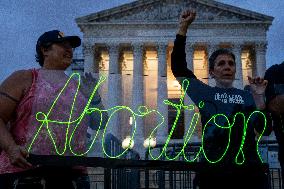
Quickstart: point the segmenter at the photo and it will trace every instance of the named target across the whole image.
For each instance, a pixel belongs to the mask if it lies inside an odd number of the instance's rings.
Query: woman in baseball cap
[[[44,52],[41,52],[45,49],[47,49],[53,44],[60,44],[69,43],[71,48],[75,48],[80,46],[81,44],[81,39],[77,36],[64,36],[64,33],[59,31],[60,30],[54,30],[46,32],[39,37],[37,41],[36,48],[36,61],[41,65],[39,66],[43,66],[44,62]]]
[[[78,123],[74,124],[61,124],[69,120],[72,111],[72,118],[77,118],[82,112],[87,102],[88,96],[80,90],[77,94],[78,80],[75,79],[69,80],[69,78],[64,72],[71,64],[73,56],[73,49],[81,45],[81,39],[77,36],[66,36],[58,30],[54,30],[46,32],[39,37],[36,46],[36,60],[41,65],[40,69],[19,70],[13,73],[0,85],[0,149],[2,152],[0,155],[0,188],[8,189],[13,187],[14,183],[21,183],[21,179],[26,184],[31,184],[30,188],[34,188],[36,184],[40,184],[42,179],[37,179],[32,176],[31,179],[20,178],[25,174],[36,175],[46,175],[41,178],[45,179],[45,188],[74,188],[74,182],[77,188],[90,188],[86,167],[63,167],[57,168],[32,165],[27,159],[29,153],[40,155],[57,155],[72,156],[80,154],[84,155],[86,151],[87,131],[89,121],[87,117]],[[55,120],[46,125],[38,120],[36,116],[38,112],[46,113],[48,120]],[[69,133],[73,131],[71,138],[65,138],[71,134]],[[67,87],[60,93],[68,82],[69,82]],[[71,104],[74,100],[74,106]],[[10,129],[7,128],[9,123]]]

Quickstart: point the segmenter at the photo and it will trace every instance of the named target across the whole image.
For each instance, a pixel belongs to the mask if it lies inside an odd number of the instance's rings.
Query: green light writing
[[[159,119],[157,126],[151,131],[149,138],[155,138],[155,134],[160,127],[168,124],[164,124],[164,116],[158,111],[153,109],[149,110],[146,106],[139,106],[136,112],[127,106],[115,106],[108,109],[101,110],[101,109],[94,107],[90,107],[93,99],[100,86],[106,79],[104,76],[100,77],[90,96],[84,109],[78,117],[74,119],[72,115],[77,97],[80,87],[81,79],[79,73],[73,73],[69,78],[63,88],[55,99],[47,113],[41,112],[36,112],[36,119],[40,124],[28,148],[29,153],[31,151],[32,147],[38,136],[41,130],[45,127],[52,142],[55,150],[58,155],[65,155],[68,146],[72,154],[76,156],[84,156],[89,152],[95,143],[101,127],[103,127],[102,143],[102,149],[106,157],[111,158],[118,158],[125,154],[129,150],[131,143],[129,145],[123,152],[117,155],[113,156],[107,153],[105,147],[105,139],[109,123],[113,116],[120,111],[125,111],[129,112],[133,119],[133,131],[131,135],[131,141],[134,141],[134,137],[136,132],[136,118],[142,118],[151,114],[156,114]],[[231,139],[231,132],[237,117],[241,117],[244,124],[242,138],[237,154],[235,158],[235,163],[239,165],[243,164],[245,162],[245,158],[243,150],[245,143],[247,127],[250,120],[253,115],[261,115],[264,119],[264,127],[258,138],[256,148],[259,158],[262,162],[261,156],[258,150],[258,145],[260,140],[263,135],[266,128],[266,117],[261,111],[255,111],[251,113],[247,120],[246,119],[244,113],[239,112],[234,115],[232,123],[230,123],[229,118],[223,114],[216,114],[211,117],[204,126],[201,140],[202,142],[194,158],[189,159],[186,155],[185,150],[196,128],[196,126],[200,117],[200,114],[195,112],[189,124],[189,127],[184,138],[184,144],[180,152],[179,152],[173,157],[169,157],[167,153],[167,148],[178,121],[183,110],[194,111],[194,105],[184,105],[184,98],[189,85],[189,81],[185,79],[182,84],[182,91],[179,103],[176,104],[168,100],[163,101],[164,104],[175,108],[177,113],[172,127],[161,152],[158,156],[154,157],[150,143],[150,139],[148,147],[149,154],[153,160],[161,159],[162,156],[169,160],[177,160],[182,154],[186,162],[194,162],[202,154],[209,163],[218,163],[224,158],[231,144],[230,137]],[[100,117],[100,122],[95,135],[90,145],[85,152],[75,152],[71,144],[74,136],[84,117],[93,113],[98,113]],[[211,127],[212,121],[218,129],[226,130],[228,134],[227,144],[222,154],[216,159],[210,159],[207,154],[205,147],[205,134],[207,127]],[[78,77],[78,83],[72,104],[68,121],[49,120],[49,117],[63,92],[65,91],[73,77]],[[56,144],[55,136],[53,136],[49,126],[50,123],[55,123],[59,125],[67,125],[65,136],[64,148],[60,150]],[[219,125],[216,120],[221,117],[226,120],[226,125]],[[105,125],[103,126],[103,113],[107,113],[109,116]],[[207,106],[202,100],[198,105],[199,110]],[[70,131],[70,124],[75,124],[74,130]]]

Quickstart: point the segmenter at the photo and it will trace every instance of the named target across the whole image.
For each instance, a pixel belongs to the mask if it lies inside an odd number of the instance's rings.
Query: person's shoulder
[[[32,70],[18,70],[14,72],[10,75],[13,77],[18,78],[23,78],[28,77],[32,75]]]
[[[19,70],[14,72],[7,78],[9,79],[21,82],[32,79],[32,70]]]
[[[2,85],[6,85],[19,86],[25,87],[31,83],[32,79],[32,70],[18,70],[14,72],[9,76],[6,78],[2,84]]]
[[[284,64],[283,63],[281,64],[275,64],[270,67],[266,70],[265,75],[270,74],[274,74],[279,72],[280,71],[282,70],[280,69],[284,69]]]
[[[273,71],[279,69],[280,64],[279,66],[279,64],[275,64],[273,65],[266,70],[269,71]]]
[[[265,72],[264,79],[269,80],[273,80],[275,78],[279,71],[279,66],[280,65],[276,64],[274,65],[273,65],[266,70]]]

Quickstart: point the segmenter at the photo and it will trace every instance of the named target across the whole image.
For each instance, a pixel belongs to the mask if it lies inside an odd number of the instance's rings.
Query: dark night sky
[[[117,6],[125,3],[132,2],[131,0],[107,0],[103,1],[97,0],[75,0],[63,1],[47,0],[43,1],[33,0],[20,0],[16,1],[2,0],[0,2],[0,21],[1,25],[0,32],[0,42],[1,46],[0,63],[1,67],[0,76],[0,81],[1,81],[14,71],[21,69],[25,69],[38,66],[34,59],[36,41],[40,34],[48,30],[57,29],[64,31],[65,35],[82,35],[74,20],[75,18],[99,11]],[[284,0],[218,0],[221,2],[247,9],[275,17],[272,25],[268,33],[268,38],[267,65],[268,67],[274,64],[284,61],[284,34],[283,36],[284,20],[280,18],[284,18]]]

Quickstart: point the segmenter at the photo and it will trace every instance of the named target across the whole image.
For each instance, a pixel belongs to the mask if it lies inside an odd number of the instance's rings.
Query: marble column
[[[120,68],[118,58],[119,60],[119,48],[118,44],[108,44],[109,60],[109,65],[108,86],[108,108],[113,108],[113,107],[121,105],[121,76],[119,68]],[[109,112],[109,116],[111,116],[111,118],[109,122],[107,132],[112,134],[118,138],[119,140],[120,138],[120,125],[119,112],[117,112],[112,115],[110,115],[114,112]]]
[[[121,101],[123,106],[131,107],[132,105],[132,85],[133,77],[132,72],[133,70],[130,71],[130,66],[127,61],[125,53],[128,49],[126,47],[122,47],[119,54],[119,64],[121,67],[121,85],[122,83],[121,92],[121,97],[122,101]],[[131,129],[132,125],[130,123],[132,118],[129,118],[133,116],[131,116],[130,112],[125,111],[121,112],[120,113],[121,123],[122,127],[121,129],[122,139],[124,139],[131,134]]]
[[[92,46],[94,47],[90,49],[93,57],[90,57],[89,59],[89,65],[87,65],[86,62],[86,58],[85,56],[85,61],[84,72],[91,72],[94,79],[95,78],[98,82],[99,78],[99,65],[102,60],[100,48],[96,46]],[[103,130],[98,130],[100,131],[93,130],[89,127],[87,131],[90,136],[90,139],[88,145],[91,145],[91,143],[94,139],[96,135],[97,135],[96,139],[90,150],[87,155],[90,157],[104,157],[102,147],[102,142]],[[103,98],[101,91],[101,86],[96,93],[99,93],[102,100],[103,105],[105,106],[104,102],[103,101],[104,96]],[[93,116],[100,116],[97,114],[93,114],[91,115],[91,121],[95,121],[97,119],[92,119],[92,118],[96,118]],[[90,60],[93,60],[92,66],[90,63],[91,62]],[[98,124],[100,123],[96,122],[92,124]],[[103,128],[106,125],[102,125]],[[91,86],[94,87],[96,86]]]
[[[241,61],[242,48],[241,43],[234,43],[233,46],[232,51],[235,56],[236,70],[236,77],[235,75],[236,80],[234,82],[234,87],[239,89],[243,89],[244,85],[243,87],[243,77],[242,60]]]
[[[216,84],[213,78],[211,78],[209,70],[209,59],[212,53],[218,49],[218,45],[214,43],[210,43],[208,44],[207,45],[207,53],[208,55],[207,59],[208,57],[207,63],[208,61],[208,79],[209,77],[208,81],[208,85],[211,86],[215,86]]]
[[[167,79],[167,47],[168,47],[167,43],[158,43],[157,45],[158,65],[158,88],[157,109],[162,115],[164,119],[164,123],[158,129],[156,135],[158,144],[159,143],[165,143],[166,139],[168,135],[168,106],[162,102],[168,98]],[[157,124],[161,122],[161,117],[157,117]]]
[[[90,73],[94,72],[94,49],[92,44],[88,43],[84,43],[83,46],[84,62],[84,71],[85,73],[92,72]]]
[[[264,76],[266,69],[266,53],[267,43],[265,42],[260,42],[255,44],[256,58],[256,76],[263,77],[264,77]]]
[[[142,43],[134,43],[132,44],[133,50],[133,78],[132,99],[132,110],[137,113],[138,113],[138,109],[139,107],[144,105],[144,86],[143,88],[144,82],[144,76],[143,78],[144,70],[144,60],[145,56],[144,51],[144,44]],[[136,131],[134,139],[135,143],[134,145],[134,149],[138,151],[140,153],[140,157],[144,157],[145,153],[145,150],[143,146],[144,138],[144,119],[145,118],[136,116]],[[133,121],[132,131],[133,133],[134,125],[134,118]]]
[[[158,43],[157,46],[158,63],[158,75],[162,77],[167,77],[167,47],[168,47],[167,43]]]

